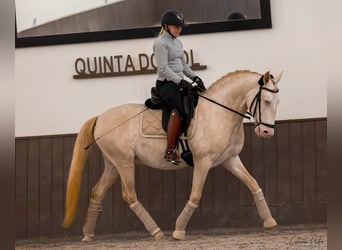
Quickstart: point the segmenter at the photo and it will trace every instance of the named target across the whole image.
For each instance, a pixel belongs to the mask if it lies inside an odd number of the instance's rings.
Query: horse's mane
[[[220,85],[225,84],[223,85],[231,84],[235,82],[234,78],[239,75],[256,75],[260,76],[260,74],[256,72],[249,70],[235,70],[237,71],[229,72],[221,77],[214,82],[213,82],[209,88],[219,88]]]
[[[253,71],[247,70],[237,70],[233,72],[230,72],[224,75],[213,83],[212,85],[215,85],[220,82],[226,80],[226,78],[232,78],[239,74],[254,74],[261,75],[258,73]]]

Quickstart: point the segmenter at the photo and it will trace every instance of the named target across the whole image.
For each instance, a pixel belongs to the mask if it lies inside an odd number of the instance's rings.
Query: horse
[[[239,156],[244,144],[243,119],[247,117],[251,118],[255,124],[255,132],[258,137],[269,138],[274,135],[276,110],[279,102],[278,85],[282,75],[282,71],[277,77],[273,77],[269,71],[263,74],[246,70],[238,70],[223,76],[217,80],[203,93],[198,93],[199,97],[195,113],[188,130],[188,143],[192,153],[194,166],[191,192],[189,199],[177,219],[172,237],[177,240],[185,240],[185,229],[194,211],[199,205],[205,181],[210,169],[219,166],[229,171],[247,186],[251,192],[257,208],[258,213],[263,222],[264,229],[272,231],[276,228],[277,224],[271,214],[261,188],[242,163]],[[62,226],[68,228],[76,217],[82,176],[90,145],[96,143],[103,155],[105,167],[96,185],[92,188],[87,215],[83,228],[84,237],[82,241],[91,241],[95,234],[95,228],[97,217],[102,209],[102,205],[105,194],[116,182],[120,177],[122,188],[122,198],[144,225],[146,229],[155,239],[160,239],[165,235],[138,199],[135,187],[135,167],[140,164],[163,170],[176,170],[190,167],[184,160],[178,166],[164,160],[164,149],[166,145],[166,138],[147,138],[141,135],[141,116],[147,108],[142,104],[124,104],[110,109],[90,119],[83,124],[76,138],[68,177],[66,195],[65,216]]]

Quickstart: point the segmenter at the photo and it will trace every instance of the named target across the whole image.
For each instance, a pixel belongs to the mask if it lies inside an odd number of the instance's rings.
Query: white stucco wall
[[[327,74],[324,24],[319,17],[324,8],[324,1],[318,0],[271,0],[271,5],[273,28],[267,29],[181,36],[185,50],[193,49],[195,61],[208,66],[207,70],[197,72],[207,85],[229,72],[238,69],[248,69],[262,73],[268,70],[275,75],[284,70],[283,77],[279,85],[281,102],[277,114],[277,120],[323,117],[327,117]],[[55,134],[76,133],[85,120],[94,115],[101,113],[110,107],[129,102],[137,102],[142,103],[149,95],[150,88],[155,82],[155,75],[144,75],[76,80],[71,77],[75,74],[74,65],[76,58],[83,57],[126,55],[136,56],[140,53],[152,54],[153,38],[113,41],[83,44],[22,48],[15,50],[16,99],[15,114],[15,136],[50,135]]]

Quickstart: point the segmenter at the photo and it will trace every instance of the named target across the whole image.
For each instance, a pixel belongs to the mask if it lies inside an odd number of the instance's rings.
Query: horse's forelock
[[[273,78],[271,78],[269,82],[271,82],[273,87],[275,87],[271,89],[275,92],[278,92],[279,90],[277,83],[275,82]]]

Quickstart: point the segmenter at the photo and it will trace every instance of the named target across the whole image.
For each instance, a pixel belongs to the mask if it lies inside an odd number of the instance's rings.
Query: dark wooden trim
[[[239,157],[263,190],[272,213],[280,225],[327,223],[327,118],[312,119],[290,120],[277,122],[275,135],[269,139],[257,138],[254,132],[254,124],[244,123],[245,145]],[[75,221],[69,229],[63,229],[61,225],[64,213],[65,188],[76,134],[26,137],[16,138],[15,149],[15,187],[16,235],[17,239],[69,236],[78,240],[81,234],[92,188],[99,178],[103,170],[102,154],[96,144],[92,147],[83,175],[78,214]],[[229,172],[219,167],[210,170],[205,184],[199,208],[195,211],[187,230],[194,230],[221,227],[236,227],[261,226],[261,222],[257,213],[251,193],[245,185]],[[163,171],[142,166],[136,166],[136,185],[138,198],[163,230],[173,230],[176,219],[189,198],[192,183],[193,169],[189,168],[178,171]],[[145,231],[144,227],[121,198],[121,186],[120,181],[107,193],[103,205],[103,211],[99,217],[95,234],[100,235],[132,231]]]
[[[49,135],[45,135],[27,136],[21,136],[15,137],[16,140],[27,139],[45,138],[43,137],[52,138],[58,138],[73,137],[78,134],[76,133],[72,133],[68,134],[63,134]],[[327,117],[320,117],[316,118],[312,118],[298,119],[294,119],[278,120],[274,123],[279,124],[285,123],[300,122],[319,121],[327,121]],[[252,125],[254,124],[250,122],[246,122],[245,125]]]

